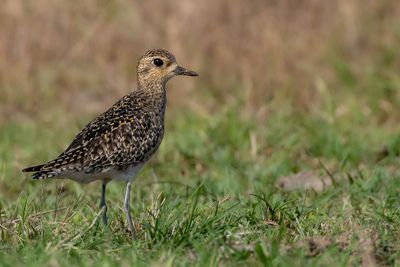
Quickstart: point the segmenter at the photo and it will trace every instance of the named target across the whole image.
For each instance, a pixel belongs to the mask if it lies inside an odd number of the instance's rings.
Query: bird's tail
[[[54,173],[50,170],[43,170],[43,167],[46,165],[44,164],[40,164],[42,165],[38,165],[29,167],[22,169],[22,172],[34,172],[32,175],[32,179],[39,180],[40,180],[53,177],[54,175]]]
[[[39,171],[43,168],[45,164],[40,164],[42,165],[38,165],[29,167],[22,169],[22,172],[35,172]]]

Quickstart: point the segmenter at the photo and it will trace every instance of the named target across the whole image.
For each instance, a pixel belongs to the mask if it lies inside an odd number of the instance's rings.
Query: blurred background
[[[168,86],[167,140],[156,158],[156,162],[175,162],[182,173],[193,173],[219,180],[218,174],[200,172],[231,166],[238,172],[238,189],[243,188],[239,184],[252,185],[245,168],[255,172],[254,177],[262,177],[261,187],[272,178],[310,168],[320,168],[318,161],[322,159],[333,169],[342,168],[344,162],[351,162],[350,168],[359,168],[375,159],[376,152],[384,155],[398,153],[399,144],[400,64],[400,3],[394,0],[278,1],[181,1],[127,1],[117,0],[59,1],[39,0],[35,1],[5,0],[0,11],[0,116],[3,168],[2,192],[20,192],[20,182],[13,186],[8,177],[20,177],[21,166],[39,163],[56,156],[86,123],[136,87],[136,60],[149,48],[162,48],[172,51],[181,65],[197,71],[201,77],[194,79],[176,78]],[[209,165],[220,157],[219,166]]]
[[[201,78],[194,80],[181,79],[169,85],[169,108],[182,110],[182,105],[186,105],[199,112],[218,112],[219,105],[241,102],[243,110],[256,119],[263,121],[271,111],[268,104],[272,101],[291,101],[291,107],[301,112],[306,112],[320,105],[324,94],[337,95],[344,105],[338,105],[338,112],[351,112],[345,102],[348,95],[355,95],[366,113],[377,108],[380,113],[379,120],[383,123],[392,119],[398,123],[399,85],[400,4],[396,0],[276,1],[259,0],[248,2],[238,0],[228,1],[166,1],[105,1],[99,0],[77,1],[40,1],[4,0],[0,12],[0,121],[33,119],[45,116],[55,109],[77,114],[101,111],[135,87],[137,58],[149,48],[165,48],[175,54],[179,63],[200,72]]]

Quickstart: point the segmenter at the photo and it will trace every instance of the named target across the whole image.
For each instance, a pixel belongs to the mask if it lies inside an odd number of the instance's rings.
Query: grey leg
[[[104,225],[106,226],[108,225],[107,220],[107,209],[105,197],[106,190],[106,186],[107,182],[104,178],[102,181],[102,191],[100,205],[100,209],[104,209],[103,213],[102,214],[102,220]]]
[[[131,186],[131,182],[130,180],[127,184],[125,196],[124,203],[124,209],[128,223],[128,229],[130,230],[133,240],[135,237],[135,230],[133,224],[132,218],[130,212],[130,196]]]

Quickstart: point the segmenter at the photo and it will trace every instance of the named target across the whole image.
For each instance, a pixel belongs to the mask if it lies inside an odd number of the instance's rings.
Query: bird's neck
[[[143,75],[138,74],[137,82],[138,88],[142,89],[143,90],[148,90],[155,91],[164,89],[167,81],[166,79],[161,79],[160,77],[154,76],[142,77]]]
[[[164,114],[167,100],[165,87],[165,83],[156,81],[152,80],[154,81],[144,83],[144,81],[138,81],[138,92],[145,98],[147,103],[153,108],[158,110],[163,114]]]

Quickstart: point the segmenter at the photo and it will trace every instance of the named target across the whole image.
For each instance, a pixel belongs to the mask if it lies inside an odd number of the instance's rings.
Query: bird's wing
[[[113,125],[113,124],[118,123],[118,119],[119,114],[115,114],[115,110],[118,105],[120,101],[119,101],[105,112],[94,119],[83,128],[80,133],[76,135],[76,136],[71,143],[62,154],[67,153],[80,148],[80,147],[85,146],[94,139],[95,139],[102,133],[109,131]]]
[[[117,126],[113,128],[110,132],[105,133],[91,142],[89,147],[83,160],[83,165],[86,166],[86,172],[94,173],[99,172],[110,167],[124,168],[132,164],[136,164],[144,162],[153,154],[158,147],[161,141],[163,132],[160,131],[158,123],[154,123],[154,114],[141,114],[143,116],[132,118],[128,121],[122,122]]]
[[[84,171],[89,173],[102,171],[109,167],[113,166],[122,168],[128,165],[142,162],[148,159],[155,151],[158,147],[161,141],[163,133],[163,126],[159,116],[145,105],[143,100],[137,93],[134,97],[127,95],[116,103],[108,110],[89,123],[74,139],[67,149],[55,159],[39,166],[29,167],[24,170],[37,172],[38,179],[55,176],[65,171]]]
[[[85,153],[88,143],[98,138],[101,133],[107,132],[111,125],[106,118],[110,116],[112,112],[113,107],[112,107],[104,113],[97,117],[84,127],[79,134],[75,137],[71,143],[64,152],[63,152],[56,158],[46,163],[35,166],[29,167],[22,170],[24,172],[34,172],[46,174],[51,173],[55,171],[60,171],[60,169],[67,166],[72,168],[82,158]]]
[[[127,120],[131,120],[135,113],[141,114],[140,106],[139,108],[132,102],[136,99],[137,100],[141,100],[142,98],[136,91],[134,94],[132,93],[125,96],[119,100],[112,106],[106,111],[94,119],[84,127],[80,133],[75,137],[71,143],[63,153],[67,153],[86,145],[91,142],[105,132],[111,131],[112,128],[114,128],[122,122]]]
[[[161,141],[163,132],[159,128],[159,123],[154,122],[155,113],[142,113],[135,116],[118,116],[113,120],[106,118],[95,123],[91,124],[90,128],[83,131],[77,136],[67,150],[54,160],[47,163],[42,167],[40,171],[52,171],[56,170],[60,172],[69,171],[83,171],[87,173],[99,173],[111,167],[123,168],[131,164],[137,164],[146,161],[155,151],[158,147]],[[101,125],[97,124],[102,121]]]

